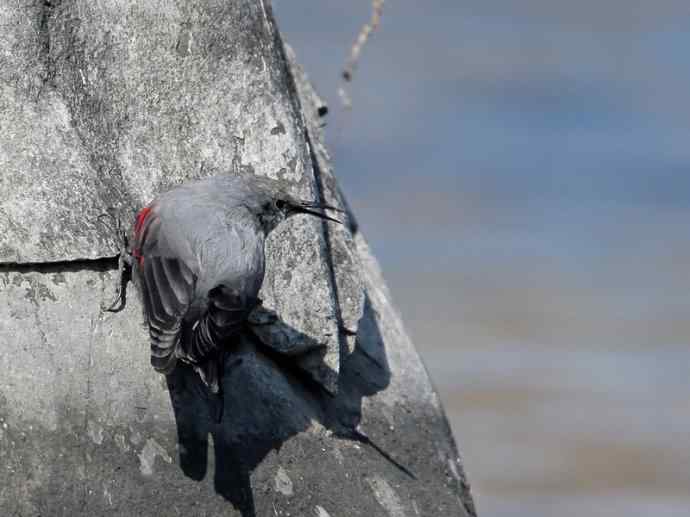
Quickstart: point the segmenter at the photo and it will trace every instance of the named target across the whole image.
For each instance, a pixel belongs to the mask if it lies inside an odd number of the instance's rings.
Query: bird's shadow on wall
[[[250,478],[251,473],[271,450],[279,450],[286,440],[309,427],[314,419],[338,436],[372,443],[356,429],[361,419],[362,399],[386,388],[390,380],[390,372],[375,312],[366,295],[363,314],[359,324],[354,349],[341,363],[337,395],[332,397],[295,366],[294,358],[283,356],[271,350],[249,332],[242,334],[226,357],[222,382],[222,399],[209,393],[195,372],[186,365],[179,366],[166,378],[176,421],[179,446],[179,464],[185,475],[199,482],[207,475],[209,435],[213,441],[215,471],[214,476],[214,489],[237,508],[244,517],[254,517],[256,513]],[[377,450],[392,462],[391,456],[374,446]],[[216,420],[222,402],[222,420]]]

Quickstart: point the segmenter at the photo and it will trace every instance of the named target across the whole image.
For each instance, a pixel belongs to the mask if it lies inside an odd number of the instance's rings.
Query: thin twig
[[[345,83],[351,83],[363,48],[366,44],[370,36],[379,26],[385,0],[372,0],[372,13],[369,22],[364,24],[351,48],[350,54],[346,62],[342,73],[342,77]],[[347,92],[344,84],[338,89],[338,93],[345,108],[350,109],[352,104],[351,100]]]

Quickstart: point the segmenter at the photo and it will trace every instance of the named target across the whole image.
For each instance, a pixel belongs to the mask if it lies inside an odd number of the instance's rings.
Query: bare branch
[[[350,54],[346,62],[342,73],[342,77],[345,83],[351,82],[363,48],[366,44],[370,36],[379,26],[385,0],[372,0],[372,13],[369,22],[364,24],[351,48]],[[351,100],[347,92],[344,84],[338,89],[338,93],[345,108],[350,109],[352,105]]]

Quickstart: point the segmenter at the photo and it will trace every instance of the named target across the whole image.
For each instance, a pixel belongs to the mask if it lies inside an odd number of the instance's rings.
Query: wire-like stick
[[[363,48],[366,44],[370,36],[379,26],[385,0],[372,0],[372,13],[369,22],[364,24],[351,48],[350,54],[346,62],[342,73],[342,77],[345,83],[351,82]],[[345,108],[350,109],[352,105],[351,100],[345,88],[344,84],[338,89],[338,93]]]

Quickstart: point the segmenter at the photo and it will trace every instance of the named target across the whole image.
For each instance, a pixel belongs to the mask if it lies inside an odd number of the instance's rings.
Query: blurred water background
[[[480,516],[690,516],[690,238],[690,3],[685,0],[481,1],[399,0],[386,2],[381,26],[364,51],[351,88],[353,111],[344,112],[336,94],[339,76],[355,34],[370,15],[371,0],[273,0],[280,27],[331,108],[327,131],[338,177],[379,260],[408,327],[441,394],[465,462]]]

